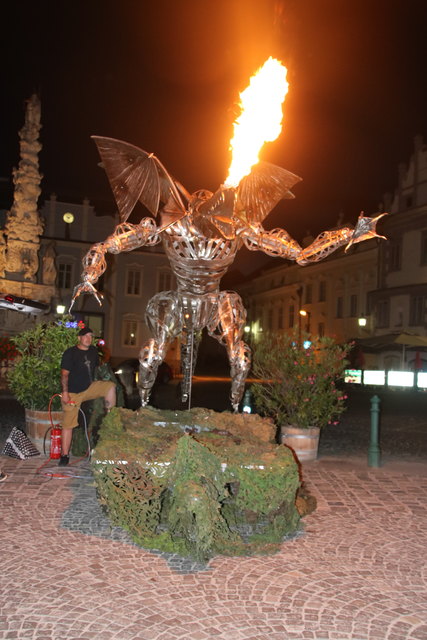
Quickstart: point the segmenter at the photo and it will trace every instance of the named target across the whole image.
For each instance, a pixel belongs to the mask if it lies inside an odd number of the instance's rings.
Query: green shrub
[[[61,392],[60,367],[62,354],[66,348],[76,345],[79,327],[67,327],[65,322],[36,323],[35,327],[11,338],[11,342],[15,345],[18,355],[12,368],[8,375],[9,387],[16,398],[25,408],[35,410],[47,410],[51,396]],[[60,409],[60,403],[58,399],[56,407]]]
[[[336,386],[336,382],[343,377],[347,362],[346,357],[351,345],[347,344],[339,345],[332,338],[310,336],[306,333],[301,336],[281,334],[279,335],[266,335],[255,345],[253,357],[253,372],[262,382],[253,384],[251,388],[257,409],[274,420],[277,426],[292,425],[300,428],[321,427],[335,420],[345,409],[346,395]]]

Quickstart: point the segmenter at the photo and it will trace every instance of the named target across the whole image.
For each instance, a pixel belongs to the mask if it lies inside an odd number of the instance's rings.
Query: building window
[[[426,230],[422,232],[421,237],[421,259],[420,261],[421,265],[427,265],[427,230]]]
[[[312,286],[311,284],[307,284],[305,288],[305,303],[307,304],[312,303]]]
[[[283,330],[284,326],[283,325],[283,308],[281,305],[278,309],[277,320],[277,327],[279,330]]]
[[[86,327],[90,327],[96,337],[104,337],[104,314],[97,314],[83,313],[79,312],[81,313],[76,313],[75,318],[78,321],[82,321]]]
[[[72,265],[68,263],[59,263],[58,270],[58,281],[57,279],[59,289],[71,289],[72,283]]]
[[[129,319],[124,319],[123,323],[123,327],[122,340],[124,346],[138,346],[138,322],[136,319],[128,318]]]
[[[350,298],[350,317],[357,317],[358,313],[358,297],[356,294],[352,294]]]
[[[288,316],[288,320],[289,328],[293,328],[294,327],[295,317],[295,310],[294,305],[290,305],[289,307]]]
[[[324,337],[325,333],[325,327],[324,323],[319,323],[318,326],[318,336],[321,337],[319,338]]]
[[[391,240],[389,248],[389,263],[388,267],[390,272],[397,271],[401,270],[401,264],[402,244],[400,239],[396,240]]]
[[[158,271],[157,290],[159,292],[172,290],[173,286],[173,275],[170,269],[162,269]]]
[[[336,317],[339,318],[343,318],[343,298],[342,296],[338,296],[336,300]]]
[[[412,296],[410,300],[410,325],[415,326],[424,325],[425,319],[425,296]]]
[[[126,274],[126,294],[132,296],[138,296],[141,294],[142,286],[142,274],[141,269],[128,268]]]
[[[326,301],[326,282],[327,281],[323,280],[319,282],[319,296],[318,300],[319,302],[323,302]]]
[[[388,298],[387,300],[379,300],[377,303],[377,327],[381,328],[385,328],[389,326],[390,306]]]

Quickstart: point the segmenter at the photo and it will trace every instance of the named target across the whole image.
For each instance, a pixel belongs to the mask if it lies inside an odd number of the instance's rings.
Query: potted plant
[[[333,338],[312,336],[304,333],[298,336],[294,334],[265,335],[255,346],[253,361],[253,372],[260,381],[251,387],[258,411],[273,418],[280,432],[281,441],[291,447],[301,461],[315,459],[317,454],[320,428],[335,422],[345,409],[346,394],[336,387],[337,380],[342,379],[347,362],[346,357],[351,347],[350,344],[338,345]]]
[[[55,322],[36,324],[34,327],[11,338],[18,354],[14,364],[8,374],[9,387],[16,398],[25,408],[27,429],[27,434],[34,440],[42,439],[50,425],[50,417],[48,411],[52,396],[61,392],[60,372],[61,358],[65,349],[76,344],[79,325],[66,317]],[[54,423],[61,422],[62,416],[60,398],[56,397],[52,405],[52,409],[58,409],[52,413],[52,419]]]

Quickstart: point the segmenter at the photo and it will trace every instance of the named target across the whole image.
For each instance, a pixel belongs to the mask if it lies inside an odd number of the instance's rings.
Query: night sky
[[[61,200],[80,202],[86,195],[102,214],[114,211],[114,204],[91,134],[119,138],[156,154],[171,173],[191,191],[202,188],[214,191],[224,180],[230,160],[228,148],[239,92],[245,88],[251,75],[271,55],[278,58],[288,67],[289,92],[284,107],[284,128],[279,140],[265,146],[261,157],[300,175],[304,180],[293,189],[297,199],[280,204],[266,221],[266,227],[282,226],[299,239],[309,230],[314,234],[334,225],[341,211],[345,221],[355,221],[360,210],[375,213],[384,193],[395,189],[398,163],[408,161],[413,149],[413,136],[423,134],[427,142],[427,2],[423,0],[168,0],[74,0],[70,2],[20,0],[9,7],[11,17],[4,23],[0,40],[2,67],[2,99],[0,103],[0,176],[8,178],[19,160],[18,130],[23,126],[25,101],[35,90],[42,98],[42,121],[40,165],[44,197],[54,191]]]

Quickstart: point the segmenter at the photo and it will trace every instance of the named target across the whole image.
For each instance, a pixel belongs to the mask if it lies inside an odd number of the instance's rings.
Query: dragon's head
[[[205,236],[212,237],[218,236],[218,230],[222,236],[227,239],[233,239],[235,236],[235,231],[233,219],[235,200],[235,189],[221,186],[215,193],[205,190],[199,190],[192,194],[188,206],[188,212],[192,217],[194,223]]]
[[[211,191],[203,189],[198,190],[192,194],[188,204],[188,210],[190,214],[195,216],[200,215],[206,215],[203,210],[203,206],[212,198],[213,194]],[[200,212],[200,207],[202,209]]]

